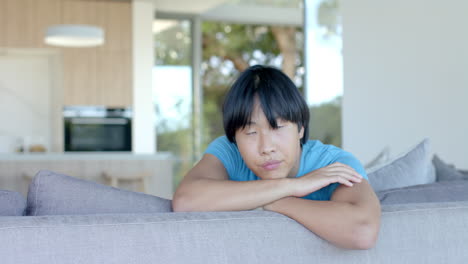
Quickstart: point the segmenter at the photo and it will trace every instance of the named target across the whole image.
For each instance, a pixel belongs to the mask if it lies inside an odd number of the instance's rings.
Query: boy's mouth
[[[280,166],[281,162],[281,161],[276,160],[272,160],[267,162],[266,162],[262,164],[262,168],[266,170],[272,170],[276,169]]]

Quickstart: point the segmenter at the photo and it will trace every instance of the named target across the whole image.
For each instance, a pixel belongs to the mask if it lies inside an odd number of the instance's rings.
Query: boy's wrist
[[[284,197],[294,196],[296,189],[295,187],[297,183],[298,183],[297,178],[283,178],[281,184],[284,189]]]
[[[276,202],[286,198],[292,197],[295,191],[295,187],[297,180],[296,178],[281,178],[279,179],[264,180],[266,181],[270,181],[276,185],[272,186],[276,193],[276,200],[264,205],[263,209],[267,210],[271,210]]]

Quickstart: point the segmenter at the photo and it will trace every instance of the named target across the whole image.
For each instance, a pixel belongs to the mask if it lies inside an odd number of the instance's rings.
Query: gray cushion
[[[387,145],[381,152],[364,166],[366,170],[374,168],[386,163],[390,160],[390,149]]]
[[[43,170],[38,172],[30,184],[28,194],[26,215],[49,215],[80,214],[124,213],[144,213],[167,212],[171,212],[171,201],[154,196],[141,193],[128,191],[72,177],[50,171]]]
[[[416,203],[439,202],[445,202],[468,201],[468,181],[464,180],[460,180],[456,181],[449,181],[437,182],[429,184],[420,185],[401,188],[386,190],[378,192],[376,193],[381,202],[381,204],[393,204]]]
[[[20,216],[24,214],[26,206],[26,199],[20,193],[12,191],[4,190],[0,190],[0,216]]]
[[[468,180],[468,175],[464,174],[463,172],[459,171],[452,165],[447,164],[440,159],[437,155],[434,155],[432,162],[433,162],[436,171],[436,175],[437,181],[445,181],[460,180],[464,180],[462,179]]]
[[[430,143],[429,139],[424,139],[423,141],[407,152],[379,167],[367,170],[369,181],[375,192],[376,191],[398,188],[415,185],[424,184],[435,182],[435,171],[430,158]]]

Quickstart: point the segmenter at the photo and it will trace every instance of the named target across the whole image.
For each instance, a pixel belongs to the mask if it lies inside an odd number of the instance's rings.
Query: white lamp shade
[[[102,45],[104,42],[104,31],[102,28],[93,26],[85,25],[55,25],[49,27],[46,32],[45,43],[51,45],[55,46],[74,47],[90,47]]]

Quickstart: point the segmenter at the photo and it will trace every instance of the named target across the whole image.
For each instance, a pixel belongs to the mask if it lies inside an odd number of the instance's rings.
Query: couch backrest
[[[280,214],[264,211],[193,213],[176,213],[84,215],[68,215],[16,217],[0,217],[0,250],[1,262],[5,264],[40,263],[131,263],[286,263],[360,263],[465,263],[468,258],[467,242],[468,218],[468,202],[455,202],[457,203],[414,204],[383,206],[381,229],[377,245],[371,250],[345,250],[336,247],[318,237],[293,220]]]

